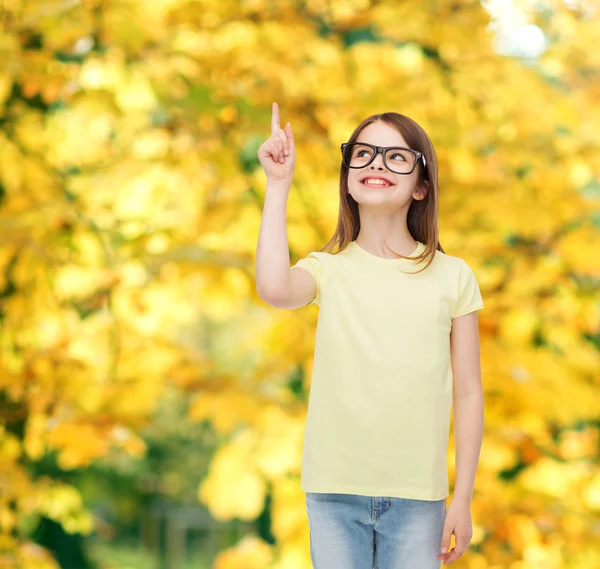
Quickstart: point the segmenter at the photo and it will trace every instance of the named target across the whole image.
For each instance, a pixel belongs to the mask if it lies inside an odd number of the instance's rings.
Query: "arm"
[[[451,346],[451,361],[453,372],[453,390],[454,424],[456,455],[456,479],[453,499],[471,502],[476,471],[482,442],[484,421],[484,408],[480,361],[480,352],[477,311],[474,311],[453,320],[450,338]]]
[[[295,146],[291,124],[287,123],[284,130],[280,128],[278,105],[273,102],[271,128],[271,137],[260,146],[258,156],[267,176],[267,189],[259,233],[256,257],[256,286],[259,296],[271,305],[281,308],[295,308],[306,305],[315,297],[317,286],[315,279],[309,272],[303,269],[291,270],[287,233],[286,216],[287,199],[289,194],[295,161]]]
[[[267,192],[260,227],[256,259],[256,285],[259,296],[266,302],[276,307],[291,309],[304,306],[312,301],[316,296],[317,284],[313,276],[303,268],[290,269],[290,261],[286,222],[286,215],[287,193],[283,187],[271,186],[267,182]]]
[[[447,510],[441,544],[441,552],[437,557],[446,565],[452,563],[461,557],[469,545],[472,537],[472,523],[470,509],[476,471],[482,442],[484,419],[483,392],[481,382],[479,337],[477,312],[475,310],[453,319],[450,337],[451,345],[451,361],[453,373],[453,390],[454,424],[456,455],[456,479],[453,499]],[[450,538],[454,533],[456,541],[455,546],[450,550]]]

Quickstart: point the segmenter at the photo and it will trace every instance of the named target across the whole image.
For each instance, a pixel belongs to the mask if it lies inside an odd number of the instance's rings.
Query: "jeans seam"
[[[374,564],[374,569],[378,569],[378,551],[376,545],[376,533],[374,530],[372,534],[373,536],[372,550],[374,551],[374,561],[373,566]]]

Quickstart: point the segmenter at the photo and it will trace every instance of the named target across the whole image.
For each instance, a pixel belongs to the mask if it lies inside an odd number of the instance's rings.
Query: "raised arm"
[[[296,155],[293,132],[289,122],[281,130],[278,105],[275,101],[272,106],[271,135],[260,147],[257,154],[267,176],[266,193],[258,239],[256,258],[256,285],[258,294],[265,302],[280,308],[296,308],[306,305],[316,297],[316,282],[312,275],[303,269],[290,269],[290,262],[286,215],[287,199],[290,191]]]

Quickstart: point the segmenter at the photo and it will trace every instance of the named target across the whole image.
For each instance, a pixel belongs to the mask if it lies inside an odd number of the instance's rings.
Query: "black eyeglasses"
[[[377,146],[366,143],[356,143],[341,143],[342,161],[345,166],[349,168],[363,168],[372,163],[377,154],[381,153],[386,167],[392,172],[405,175],[411,174],[414,170],[420,158],[426,168],[426,160],[423,153],[406,147],[385,147]]]

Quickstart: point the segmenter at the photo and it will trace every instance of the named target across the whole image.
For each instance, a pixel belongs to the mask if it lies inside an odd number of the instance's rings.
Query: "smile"
[[[385,187],[393,185],[385,180],[377,178],[367,178],[363,180],[360,182],[364,185],[371,187]]]

